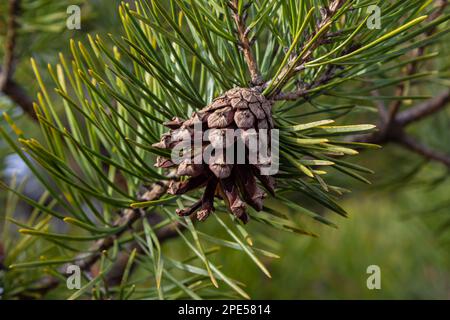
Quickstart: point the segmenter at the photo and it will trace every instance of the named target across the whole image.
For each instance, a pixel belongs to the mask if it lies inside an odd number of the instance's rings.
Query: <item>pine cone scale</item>
[[[247,161],[250,153],[259,151],[249,144],[250,139],[260,139],[259,129],[269,129],[264,132],[266,141],[269,141],[270,131],[273,127],[273,122],[271,112],[272,102],[268,100],[257,90],[253,88],[233,88],[213,100],[211,104],[192,114],[190,118],[185,121],[175,118],[165,124],[171,131],[162,135],[160,142],[153,145],[158,148],[171,149],[185,139],[195,137],[195,123],[201,123],[201,138],[207,129],[209,142],[202,141],[202,154],[210,145],[214,147],[222,141],[221,150],[216,150],[207,163],[203,158],[201,164],[194,164],[192,159],[201,154],[190,151],[190,156],[176,165],[172,159],[158,158],[156,166],[162,168],[171,168],[176,167],[175,171],[178,178],[172,180],[168,192],[177,196],[199,188],[205,188],[202,198],[188,208],[176,211],[181,216],[196,214],[198,220],[203,221],[214,211],[214,197],[222,198],[230,212],[245,223],[249,220],[246,210],[247,204],[259,211],[263,209],[263,201],[267,194],[257,185],[257,179],[272,195],[276,192],[274,178],[261,175],[259,167],[249,163],[243,164],[234,164],[226,163],[226,155],[228,148],[238,148],[235,139],[241,139],[246,147],[245,156]],[[241,129],[240,134],[229,142],[227,134],[228,129]],[[188,176],[187,180],[179,179]]]

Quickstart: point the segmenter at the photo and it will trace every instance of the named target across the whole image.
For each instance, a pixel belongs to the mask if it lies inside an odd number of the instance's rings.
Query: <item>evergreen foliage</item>
[[[375,112],[380,103],[394,102],[394,117],[402,102],[421,101],[430,97],[413,90],[399,94],[391,92],[398,86],[436,77],[436,72],[418,68],[407,75],[398,74],[409,64],[426,63],[436,57],[436,53],[410,54],[426,46],[435,46],[448,31],[448,14],[433,15],[438,9],[432,1],[314,0],[294,1],[286,0],[153,0],[123,3],[118,7],[124,33],[106,38],[90,34],[85,42],[70,41],[70,55],[60,55],[58,64],[45,68],[30,60],[40,89],[34,107],[43,139],[27,137],[8,114],[4,115],[11,131],[0,128],[1,136],[29,167],[46,190],[38,202],[21,193],[23,182],[1,185],[10,192],[3,234],[5,250],[4,297],[41,297],[56,287],[68,298],[156,299],[249,297],[245,290],[245,280],[227,277],[227,265],[220,266],[213,259],[225,248],[239,251],[270,278],[270,272],[263,261],[279,257],[264,246],[264,232],[274,230],[317,236],[309,227],[308,219],[335,228],[334,216],[317,209],[317,205],[344,218],[347,214],[336,199],[349,191],[328,179],[329,173],[351,179],[356,183],[369,183],[368,176],[373,171],[355,163],[354,154],[383,142],[373,124],[359,124],[360,112]],[[280,130],[280,171],[277,175],[276,195],[268,198],[261,211],[249,208],[250,223],[246,226],[228,211],[225,202],[216,200],[216,212],[204,223],[175,214],[202,198],[199,191],[176,196],[166,195],[169,178],[167,171],[154,166],[157,156],[167,156],[167,152],[153,146],[167,130],[163,124],[175,117],[187,119],[233,87],[254,88],[271,101],[274,127]],[[65,289],[65,270],[69,264],[79,265],[83,272],[83,287],[71,293]],[[36,208],[25,223],[12,217],[15,203],[19,198]],[[381,29],[369,29],[367,7],[376,4],[382,11]],[[177,257],[171,254],[171,245],[183,245],[185,256]],[[21,235],[18,240],[9,234],[10,224],[17,224]],[[43,82],[42,72],[47,72],[54,80],[54,89]],[[300,203],[291,195],[304,194],[314,205]],[[277,206],[275,201],[283,201],[283,209]],[[215,228],[203,228],[212,223]]]

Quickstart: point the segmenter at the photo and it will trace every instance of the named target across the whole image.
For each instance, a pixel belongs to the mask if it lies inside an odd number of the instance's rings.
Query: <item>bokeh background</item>
[[[272,248],[281,258],[266,261],[273,279],[266,279],[249,258],[231,250],[220,256],[220,264],[229,271],[229,275],[247,281],[246,291],[256,299],[450,299],[450,181],[448,172],[443,165],[422,158],[393,145],[386,145],[383,149],[364,151],[356,161],[374,170],[375,174],[370,177],[372,185],[368,186],[358,182],[345,180],[338,182],[354,191],[343,197],[339,202],[349,213],[349,219],[332,217],[339,228],[335,229],[314,224],[310,226],[321,237],[311,238],[295,234],[284,234],[273,231],[271,236],[267,229],[259,242]],[[84,41],[87,33],[97,34],[117,33],[121,32],[116,10],[119,0],[91,0],[82,4],[82,30],[67,30],[64,19],[66,14],[47,16],[31,11],[30,15],[36,15],[36,24],[32,23],[32,17],[26,20],[30,22],[20,38],[20,53],[15,78],[33,98],[38,90],[30,67],[29,58],[33,57],[42,65],[54,62],[59,52],[68,52],[70,38]],[[415,128],[413,132],[435,148],[450,154],[450,112],[448,108]],[[4,143],[0,140],[0,167],[2,179],[9,180],[14,173],[20,180],[29,175],[27,169]],[[9,112],[28,135],[39,137],[38,125],[5,96],[0,94],[0,110]],[[368,265],[379,265],[382,275],[382,290],[369,290],[366,286]],[[25,185],[25,192],[38,198],[41,191],[30,176]],[[0,4],[0,35],[4,36],[6,0]],[[20,203],[16,209],[18,216],[29,214],[30,208]],[[7,210],[6,193],[0,194],[0,207],[2,211]],[[423,83],[427,90],[438,92],[440,87],[434,83]],[[370,121],[372,116],[366,112],[354,116]],[[180,249],[172,241],[164,244],[173,248],[175,256]],[[448,60],[448,48],[443,47],[440,59]],[[255,235],[260,227],[250,226],[251,232]],[[309,201],[298,195],[298,201]],[[201,226],[210,229],[214,227]]]

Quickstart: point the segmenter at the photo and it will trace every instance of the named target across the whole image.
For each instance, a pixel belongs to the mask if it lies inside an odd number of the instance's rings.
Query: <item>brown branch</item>
[[[317,38],[315,42],[301,57],[300,61],[295,61],[299,58],[297,54],[293,55],[289,62],[281,71],[279,75],[274,81],[278,82],[278,87],[280,91],[284,86],[292,77],[295,74],[303,69],[302,67],[304,63],[310,59],[315,49],[322,44],[322,40],[327,37],[327,33],[325,31],[321,36]],[[325,8],[321,8],[321,19],[316,26],[314,32],[311,34],[309,36],[305,43],[309,43],[317,34],[321,30],[332,20],[334,16],[337,12],[348,0],[335,0]],[[287,97],[294,99],[295,96],[301,94],[300,92],[295,93],[289,94],[288,92]],[[279,98],[285,94],[279,96],[280,92],[274,92],[273,97],[276,97],[276,100],[283,100]],[[295,62],[295,65],[292,64]]]
[[[20,0],[9,0],[8,5],[8,13],[7,30],[5,42],[3,64],[3,69],[0,75],[0,91],[4,91],[3,90],[8,82],[12,77],[14,70],[14,52],[16,44],[17,29],[18,25],[17,20],[19,14],[20,8]]]
[[[4,88],[2,92],[7,96],[22,109],[25,113],[29,115],[32,119],[37,121],[37,116],[34,110],[33,105],[33,100],[29,97],[24,88],[14,81],[13,80],[9,80]]]
[[[297,90],[290,92],[281,92],[274,96],[271,100],[278,101],[294,101],[300,98],[307,96],[311,90],[327,83],[335,77],[335,71],[339,68],[334,65],[329,65],[326,69],[324,73],[314,81],[308,84],[303,84],[302,86],[298,86]]]
[[[114,235],[98,240],[89,248],[88,252],[95,252],[92,254],[79,254],[72,263],[62,266],[60,269],[61,274],[65,274],[68,265],[78,265],[82,271],[91,271],[93,267],[100,257],[103,252],[111,248],[116,240],[124,233],[130,229],[134,222],[146,215],[144,209],[138,208],[136,209],[124,209],[120,217],[115,221],[114,226],[117,227],[123,227]],[[40,280],[40,281],[27,291],[32,294],[44,295],[58,286],[60,282],[58,278],[48,276]],[[139,200],[146,201],[151,201],[159,198],[166,192],[168,185],[168,181],[154,183],[146,193],[141,196]],[[157,234],[158,238],[161,242],[174,237],[177,233],[173,225],[170,225],[158,230]],[[120,260],[118,264],[112,271],[115,275],[120,269]],[[26,297],[27,293],[22,294]]]
[[[388,122],[386,122],[381,119],[378,132],[365,135],[358,135],[347,138],[347,141],[352,142],[358,142],[378,144],[386,144],[392,142],[396,143],[401,146],[426,158],[443,164],[450,169],[450,155],[445,154],[432,149],[405,133],[404,127],[413,121],[417,121],[426,117],[443,108],[446,103],[443,103],[443,93],[441,96],[426,102],[416,107],[399,114],[395,119]],[[447,103],[449,98],[447,96]]]
[[[434,98],[424,102],[414,107],[408,109],[398,114],[397,120],[402,126],[406,126],[412,123],[420,120],[432,114],[442,110],[450,101],[450,89],[447,89],[440,94]]]
[[[4,249],[2,242],[0,242],[0,271],[6,269],[4,265],[5,254]]]
[[[428,159],[436,161],[442,163],[450,169],[450,155],[447,155],[432,149],[425,145],[408,135],[403,135],[394,141],[403,146],[409,150],[418,154]]]
[[[386,105],[384,101],[377,99],[375,101],[376,107],[377,105],[378,112],[382,122],[387,122],[389,117]],[[371,93],[372,96],[376,97],[380,97],[380,94],[378,90],[373,90]]]
[[[437,10],[430,15],[427,20],[432,21],[436,19],[441,15],[442,15],[445,9],[448,4],[448,0],[441,0],[437,2]],[[395,101],[390,105],[389,110],[389,121],[393,120],[396,116],[400,109],[404,101],[400,99]],[[419,61],[414,61],[407,66],[405,74],[408,76],[415,74],[417,72],[419,65]],[[422,57],[426,53],[427,44],[426,44],[416,49],[414,56],[416,58]],[[397,86],[395,96],[404,96],[406,88],[404,81]],[[426,37],[433,35],[437,30],[437,26],[433,27],[425,33]]]
[[[20,0],[9,0],[8,7],[7,34],[6,35],[4,49],[4,54],[2,67],[0,67],[0,92],[6,95],[15,103],[22,108],[25,113],[29,115],[32,119],[37,120],[37,117],[34,111],[32,99],[28,95],[22,86],[21,86],[13,80],[15,57],[15,50],[17,41],[18,17],[20,13]]]
[[[395,143],[407,149],[428,159],[441,163],[450,169],[450,155],[445,154],[428,147],[406,133],[404,129],[407,124],[424,118],[443,108],[447,104],[443,102],[444,94],[441,94],[440,96],[430,100],[416,107],[403,112],[399,114],[392,120],[388,121],[380,116],[379,131],[371,134],[352,136],[346,140],[350,142],[359,142],[377,144],[387,144],[391,142]],[[447,97],[447,103],[449,98]]]
[[[248,35],[250,31],[246,26],[245,21],[247,16],[245,12],[243,15],[239,14],[239,0],[233,0],[228,3],[233,13],[233,17],[236,24],[239,41],[240,48],[242,49],[246,63],[248,67],[251,77],[251,81],[253,85],[258,86],[262,84],[263,80],[259,70],[257,62],[251,50],[251,42],[249,39]]]
[[[296,100],[305,96],[308,94],[308,90],[307,90],[303,88],[298,88],[297,90],[290,92],[282,92],[276,95],[272,98],[275,101],[296,101]]]
[[[134,248],[138,254],[142,254],[144,251],[140,245],[135,242],[133,242],[129,248],[125,251],[120,252],[118,257],[116,260],[114,265],[110,271],[105,277],[105,282],[108,287],[113,286],[120,284],[122,278],[130,257],[130,253]],[[177,237],[178,233],[175,229],[181,230],[185,227],[178,223],[175,225],[171,225],[163,228],[157,231],[156,234],[159,242],[162,243],[170,239]],[[159,215],[153,213],[147,217],[150,225],[156,225],[163,220]],[[134,271],[136,264],[137,263],[133,263],[130,273]]]
[[[405,127],[414,122],[419,121],[445,108],[450,100],[450,89],[447,89],[437,96],[416,106],[401,112],[399,112],[402,102],[401,100],[396,101],[391,104],[388,111],[385,109],[379,113],[379,131],[371,134],[350,137],[347,141],[383,144],[393,142],[428,159],[439,162],[450,168],[450,156],[439,152],[421,143],[405,133]],[[430,16],[428,20],[432,21],[438,18],[444,11],[448,4],[448,0],[441,0],[436,2],[436,10]],[[417,72],[419,65],[419,61],[414,61],[406,67],[406,75],[412,75]],[[417,49],[414,56],[419,57],[424,55],[427,45],[425,45]],[[405,83],[401,83],[396,90],[396,95],[403,96],[405,89]],[[429,36],[436,32],[437,26],[427,31],[426,36]]]
[[[117,227],[124,227],[120,231],[113,235],[99,240],[88,250],[96,253],[85,258],[81,258],[84,256],[82,255],[78,257],[83,259],[77,259],[77,265],[83,270],[88,270],[97,261],[104,250],[107,250],[113,246],[115,240],[119,237],[131,227],[133,223],[141,217],[145,215],[145,211],[140,208],[135,209],[125,209],[120,217],[115,221],[114,226]],[[142,201],[150,201],[158,199],[166,192],[168,185],[167,181],[153,184],[149,191],[146,192],[141,198]]]
[[[405,133],[401,125],[391,127],[389,132],[382,128],[380,131],[366,135],[356,135],[348,138],[346,141],[351,142],[356,142],[376,144],[380,145],[387,144],[391,142],[395,143],[403,147],[428,159],[441,163],[450,169],[450,155],[445,154],[438,151],[434,150],[418,141]]]

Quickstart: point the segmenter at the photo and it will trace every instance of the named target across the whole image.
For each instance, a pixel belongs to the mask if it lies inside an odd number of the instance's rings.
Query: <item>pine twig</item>
[[[83,271],[90,271],[94,265],[99,259],[102,253],[103,252],[109,249],[114,245],[114,241],[130,228],[137,220],[145,215],[144,209],[140,208],[134,209],[124,209],[120,217],[115,221],[114,226],[123,226],[120,231],[113,235],[96,241],[88,251],[96,253],[88,255],[83,253],[77,256],[71,264],[71,265],[75,264]],[[45,277],[29,290],[27,291],[43,295],[59,286],[59,279],[52,277]],[[168,187],[168,181],[154,183],[140,199],[143,201],[150,201],[159,199],[163,195],[165,194]],[[162,242],[177,235],[177,231],[172,226],[168,226],[157,231],[158,239]],[[120,261],[111,271],[112,274],[117,274],[121,268]],[[64,275],[68,265],[65,265],[60,268],[60,272]]]
[[[30,116],[33,120],[37,120],[37,117],[34,111],[32,99],[29,97],[24,88],[13,80],[15,57],[15,52],[17,40],[18,18],[20,11],[20,0],[9,0],[8,7],[8,11],[7,30],[4,48],[4,55],[2,67],[0,67],[0,91],[11,99],[15,103],[22,108],[23,111]]]
[[[112,268],[105,277],[105,281],[108,286],[114,286],[120,284],[130,256],[130,252],[136,249],[138,254],[142,254],[144,252],[141,246],[134,241],[129,248],[125,251],[119,253],[119,255],[115,262],[114,266]],[[159,242],[162,243],[170,239],[178,237],[178,233],[173,225],[161,229],[156,232],[157,237]],[[154,225],[158,224],[162,219],[159,215],[152,213],[148,218],[149,224]],[[130,273],[134,271],[136,265],[134,262],[130,271]],[[180,224],[175,225],[178,229],[182,229],[184,227]]]
[[[303,85],[298,87],[297,90],[290,92],[281,92],[273,97],[272,99],[276,101],[294,101],[300,98],[307,96],[311,90],[327,83],[334,78],[335,70],[336,72],[337,67],[333,65],[329,65],[326,69],[324,73],[314,81],[308,84]]]
[[[140,208],[134,209],[124,209],[121,216],[115,221],[114,226],[125,226],[119,232],[112,236],[107,237],[99,240],[95,243],[89,251],[93,251],[97,254],[91,255],[86,258],[78,260],[77,265],[83,270],[88,270],[99,258],[102,252],[112,247],[115,239],[119,237],[132,226],[132,224],[145,214],[144,210]],[[156,183],[141,197],[141,200],[146,201],[150,201],[158,199],[163,195],[164,195],[169,184],[165,181]]]
[[[375,103],[377,107],[380,118],[381,121],[385,123],[386,122],[388,121],[388,117],[389,117],[387,109],[387,107],[384,101],[380,100],[375,100]],[[379,97],[380,95],[379,91],[377,90],[373,90],[371,93],[371,95],[375,97]]]
[[[5,256],[4,249],[2,242],[0,242],[0,270],[2,270],[6,269],[4,265],[4,260]]]
[[[444,109],[450,101],[450,89],[446,89],[437,96],[422,103],[399,113],[402,104],[401,100],[396,101],[391,104],[389,108],[379,106],[379,125],[380,131],[367,135],[350,137],[348,140],[354,142],[360,142],[382,144],[393,142],[428,159],[441,163],[450,169],[450,156],[434,150],[418,141],[416,139],[405,133],[405,127],[414,122],[420,121],[429,116]],[[436,9],[427,20],[433,21],[443,14],[445,9],[448,5],[448,0],[438,0]],[[417,72],[418,66],[418,61],[414,61],[407,66],[406,71],[406,75],[412,75]],[[406,87],[403,82],[396,88],[396,95],[403,96]],[[415,57],[424,56],[427,45],[425,45],[416,50]],[[426,35],[429,36],[436,32],[437,26],[427,31]]]
[[[278,101],[295,101],[307,95],[308,94],[308,90],[306,90],[303,88],[298,88],[297,90],[290,92],[282,92],[273,97],[273,100]]]
[[[450,170],[450,155],[447,155],[432,149],[429,147],[421,143],[412,137],[408,135],[404,135],[395,141],[395,142],[403,146],[409,150],[418,154],[426,158],[444,164]]]
[[[16,44],[17,28],[18,25],[17,20],[19,14],[20,6],[20,0],[9,0],[8,5],[8,13],[7,30],[4,49],[4,53],[3,66],[2,71],[0,75],[0,91],[3,91],[9,81],[12,77],[14,70],[14,53]]]
[[[246,18],[246,13],[242,14],[239,14],[239,0],[233,0],[229,2],[229,7],[231,8],[236,25],[239,39],[239,44],[243,52],[246,63],[250,72],[252,85],[257,86],[262,84],[263,80],[259,70],[257,62],[251,50],[251,42],[249,39],[248,35],[250,31],[246,26],[245,22]]]
[[[450,101],[450,89],[447,89],[440,94],[434,98],[426,101],[412,108],[410,108],[398,114],[397,120],[402,126],[406,126],[414,122],[419,121],[424,118],[434,113],[441,111]]]
[[[379,144],[385,144],[393,142],[428,159],[442,163],[450,169],[450,156],[436,151],[414,139],[414,138],[405,133],[405,127],[413,122],[422,120],[427,117],[443,109],[450,102],[450,90],[446,90],[438,96],[414,107],[404,111],[388,122],[380,116],[379,131],[368,135],[359,135],[351,137],[347,140],[350,142],[359,142]]]
[[[6,84],[2,92],[7,96],[15,103],[27,114],[34,120],[37,121],[37,116],[35,112],[34,113],[33,101],[29,95],[28,95],[23,87],[13,80],[10,79]]]
[[[430,15],[427,20],[432,21],[438,18],[444,11],[448,4],[448,0],[439,0],[437,4],[437,10]],[[393,120],[396,116],[400,109],[404,101],[399,99],[400,100],[393,101],[389,108],[389,121]],[[414,61],[406,67],[406,76],[414,75],[417,71],[419,66],[419,61]],[[406,88],[404,81],[397,86],[395,96],[404,96]],[[414,56],[416,58],[422,57],[426,51],[427,45],[425,45],[420,47],[415,51]],[[433,27],[424,34],[428,37],[432,35],[437,31],[437,26]]]
[[[281,71],[278,77],[272,81],[277,82],[276,86],[280,89],[275,91],[273,96],[275,100],[282,100],[283,96],[294,100],[301,97],[303,93],[300,91],[280,95],[280,91],[284,86],[298,71],[303,70],[303,64],[310,59],[315,49],[320,46],[323,42],[322,40],[328,35],[325,31],[321,36],[318,37],[308,50],[304,52],[300,60],[294,66],[293,64],[299,57],[295,54],[291,59],[291,60]],[[318,33],[330,23],[337,12],[348,0],[333,0],[328,6],[321,9],[321,20],[317,24],[314,31],[305,42],[306,43],[310,42]]]

